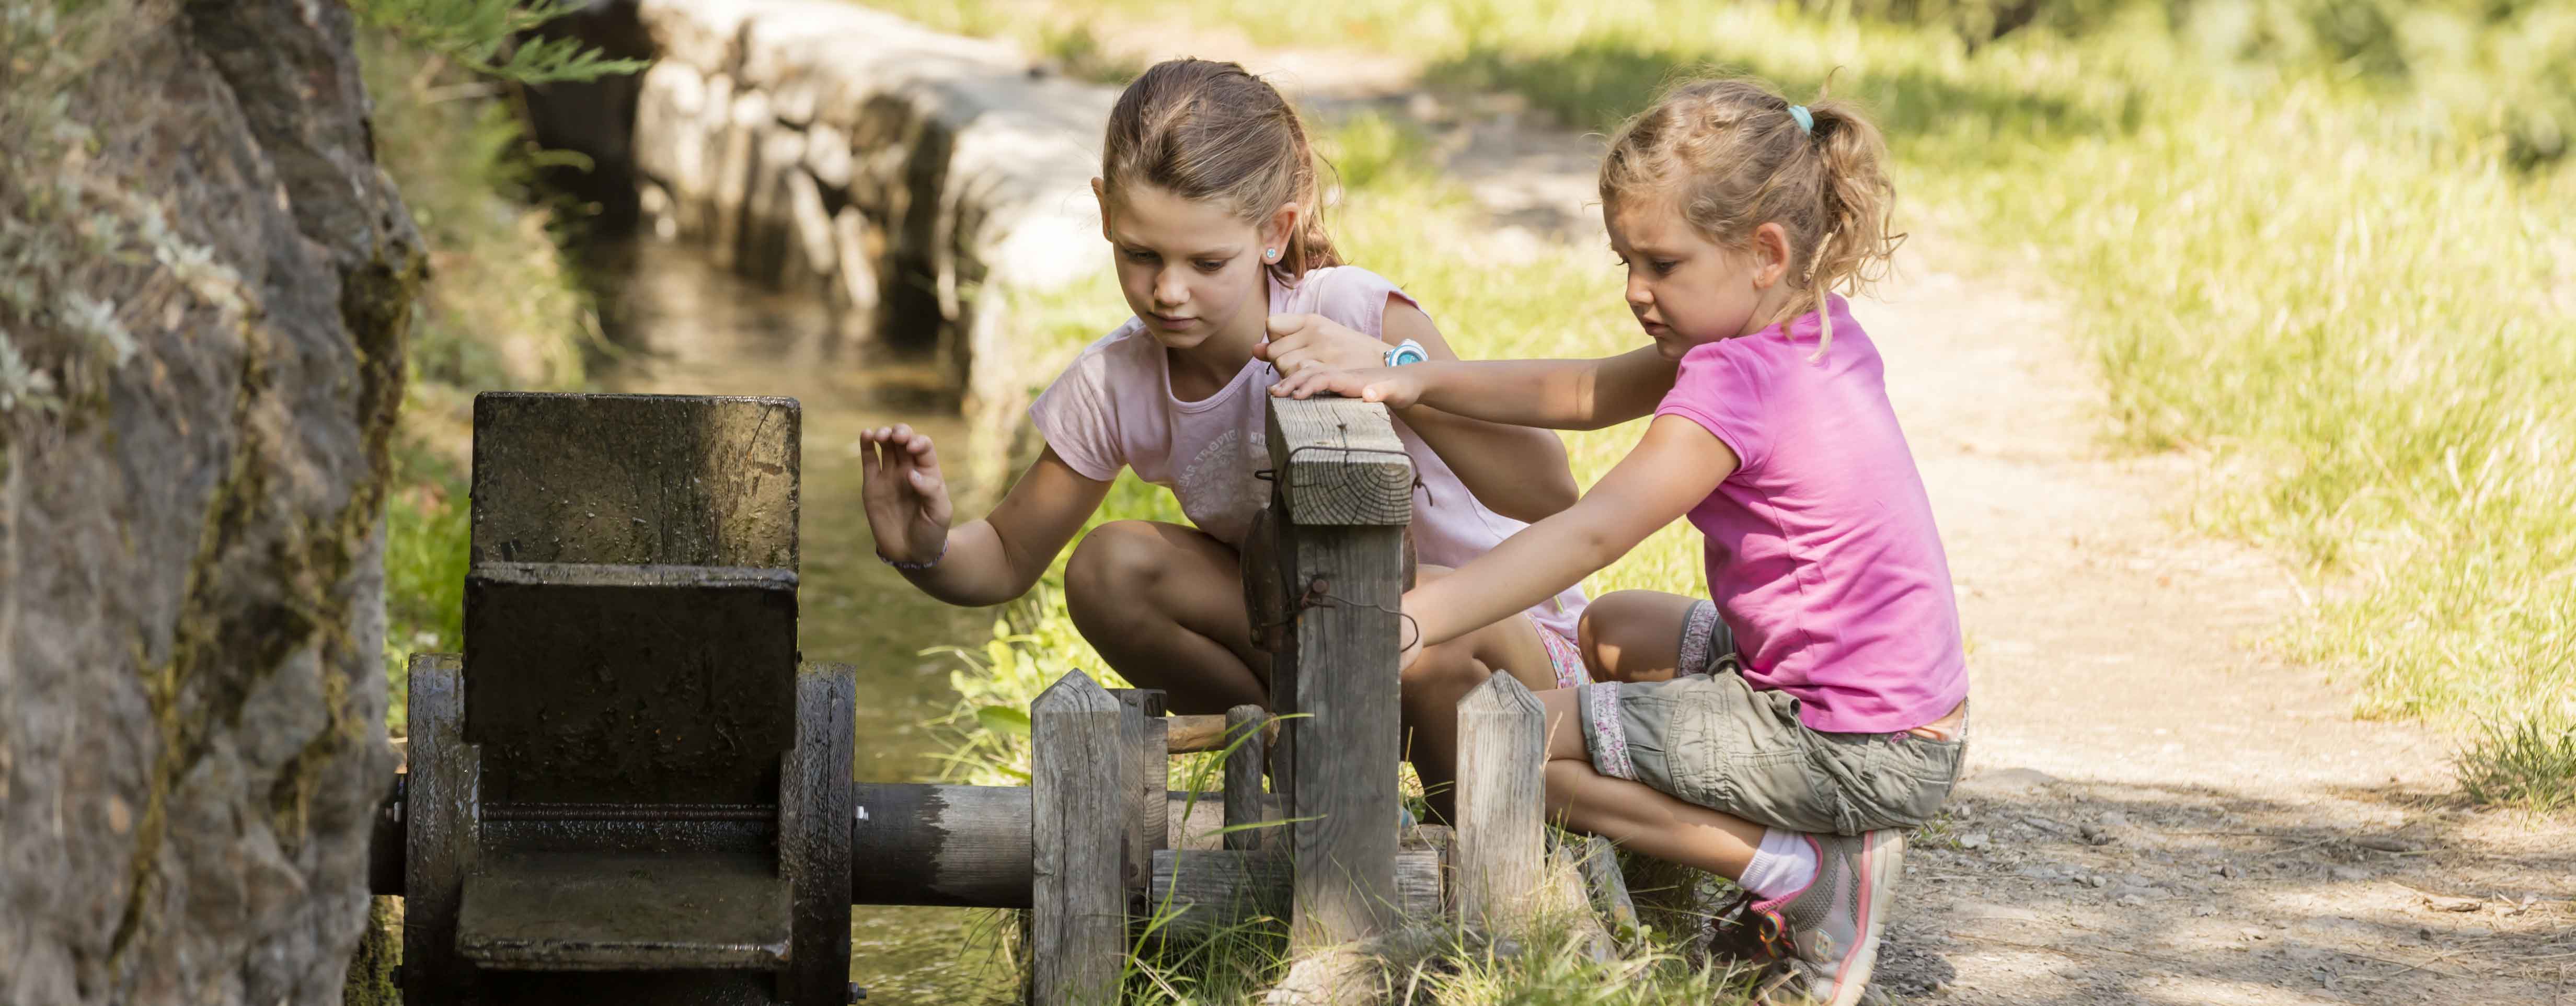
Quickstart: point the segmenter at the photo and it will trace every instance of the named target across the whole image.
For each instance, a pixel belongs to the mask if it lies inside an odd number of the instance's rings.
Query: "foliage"
[[[534,186],[535,170],[544,161],[494,83],[582,79],[633,67],[560,47],[506,46],[512,35],[572,9],[566,4],[543,4],[521,11],[487,0],[363,0],[355,6],[372,26],[356,40],[366,85],[373,100],[377,159],[399,188],[428,249],[432,277],[423,289],[409,344],[411,375],[397,436],[386,514],[387,673],[391,688],[388,727],[402,732],[407,661],[412,653],[457,652],[462,648],[462,590],[470,538],[467,470],[472,393],[486,389],[567,389],[583,385],[588,353],[599,345],[595,312],[564,249],[558,212]]]
[[[395,35],[419,49],[457,62],[476,72],[522,84],[594,80],[600,77],[641,71],[645,62],[606,58],[571,37],[546,38],[529,34],[549,21],[580,11],[580,0],[349,0],[352,8],[367,24]]]
[[[466,482],[451,462],[413,438],[398,445],[387,508],[385,566],[387,629],[383,644],[389,685],[388,728],[395,736],[405,733],[408,657],[416,653],[459,653],[462,648],[462,591],[468,564],[470,532]]]

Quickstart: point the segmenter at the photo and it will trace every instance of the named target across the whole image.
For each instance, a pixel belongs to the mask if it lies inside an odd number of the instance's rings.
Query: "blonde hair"
[[[1154,65],[1125,88],[1111,112],[1103,145],[1103,185],[1114,194],[1122,184],[1147,183],[1189,200],[1218,202],[1244,222],[1258,225],[1288,201],[1298,203],[1301,213],[1277,260],[1266,265],[1281,281],[1293,283],[1308,270],[1342,263],[1323,225],[1315,158],[1297,112],[1273,87],[1235,63],[1176,58]]]
[[[1813,128],[1801,125],[1784,95],[1756,79],[1730,78],[1685,81],[1666,91],[1654,105],[1626,122],[1612,141],[1600,171],[1600,195],[1607,207],[1635,198],[1669,197],[1688,222],[1711,240],[1731,248],[1744,248],[1761,223],[1777,222],[1788,234],[1791,282],[1811,293],[1822,327],[1819,355],[1831,341],[1827,294],[1838,287],[1848,294],[1861,294],[1886,276],[1892,254],[1906,235],[1890,233],[1893,186],[1884,169],[1885,145],[1881,134],[1855,103],[1820,97],[1806,107]]]

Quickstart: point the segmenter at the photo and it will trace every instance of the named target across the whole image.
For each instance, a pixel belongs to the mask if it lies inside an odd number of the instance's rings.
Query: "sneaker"
[[[1901,873],[1904,841],[1902,831],[1887,829],[1856,836],[1809,835],[1819,852],[1820,870],[1807,887],[1785,898],[1752,902],[1744,908],[1760,945],[1777,948],[1779,959],[1772,974],[1759,986],[1758,1001],[1768,1004],[1812,1003],[1821,1006],[1851,1006],[1862,1001],[1878,954],[1884,919],[1892,904],[1895,884]]]
[[[1761,939],[1764,929],[1749,908],[1759,899],[1749,891],[1737,887],[1733,896],[1720,904],[1703,920],[1701,938],[1692,947],[1700,953],[1692,964],[1744,962],[1767,967],[1775,964],[1783,957],[1784,946]]]

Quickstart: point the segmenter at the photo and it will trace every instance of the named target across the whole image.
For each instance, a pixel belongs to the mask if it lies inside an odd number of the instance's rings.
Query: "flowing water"
[[[618,355],[599,375],[602,389],[623,392],[790,396],[802,403],[800,646],[806,660],[846,662],[857,667],[857,778],[866,781],[927,781],[936,777],[940,737],[930,723],[947,714],[956,699],[947,677],[955,662],[921,654],[924,648],[983,639],[995,612],[951,607],[921,594],[877,560],[862,507],[858,433],[870,427],[906,422],[932,436],[949,456],[962,457],[968,431],[957,415],[954,390],[941,386],[936,367],[853,334],[816,295],[772,290],[721,270],[702,250],[644,238],[598,250],[602,315]],[[969,1003],[1005,999],[1015,992],[1016,975],[993,955],[997,913],[950,909],[861,906],[854,911],[852,980],[869,989],[869,1003]],[[951,467],[952,495],[971,500],[978,494]]]

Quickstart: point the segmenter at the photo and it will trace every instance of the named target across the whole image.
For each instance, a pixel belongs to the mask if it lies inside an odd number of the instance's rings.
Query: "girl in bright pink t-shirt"
[[[1026,593],[1100,506],[1122,469],[1173,492],[1190,524],[1118,520],[1091,530],[1065,568],[1069,614],[1086,639],[1129,682],[1166,690],[1175,712],[1220,713],[1237,704],[1267,704],[1269,657],[1255,648],[1241,588],[1238,551],[1268,493],[1263,390],[1286,373],[1375,362],[1408,342],[1430,360],[1456,359],[1427,313],[1385,277],[1341,262],[1319,219],[1315,164],[1297,114],[1270,85],[1234,64],[1185,59],[1156,64],[1127,87],[1110,114],[1095,191],[1121,290],[1136,316],[1086,348],[1033,404],[1030,418],[1047,445],[986,518],[956,526],[930,438],[901,425],[863,435],[866,512],[879,554],[927,594],[958,605],[996,605]],[[1563,446],[1551,432],[1460,417],[1426,407],[1393,410],[1396,429],[1420,475],[1411,531],[1427,579],[1481,555],[1532,520],[1562,510],[1576,497]],[[1499,670],[1542,689],[1586,680],[1574,636],[1585,598],[1569,584],[1431,648],[1404,673],[1401,692],[1409,751],[1436,807],[1446,804],[1458,699]]]
[[[1583,643],[1599,684],[1542,693],[1549,729],[1548,800],[1570,823],[1656,857],[1736,878],[1749,895],[1722,920],[1773,966],[1772,989],[1841,1006],[1863,995],[1902,858],[1903,830],[1930,818],[1959,773],[1967,682],[1951,580],[1924,488],[1885,392],[1882,359],[1833,288],[1858,291],[1881,274],[1900,236],[1887,233],[1891,186],[1877,129],[1845,102],[1794,105],[1758,81],[1687,82],[1630,122],[1612,143],[1599,178],[1608,234],[1629,274],[1624,296],[1652,345],[1606,360],[1456,363],[1293,375],[1272,390],[1301,397],[1321,390],[1533,427],[1594,428],[1652,415],[1641,443],[1572,508],[1539,522],[1449,577],[1409,591],[1404,606],[1433,645],[1593,574],[1671,521],[1686,518],[1703,532],[1710,600],[1634,590],[1601,598],[1583,618]]]

